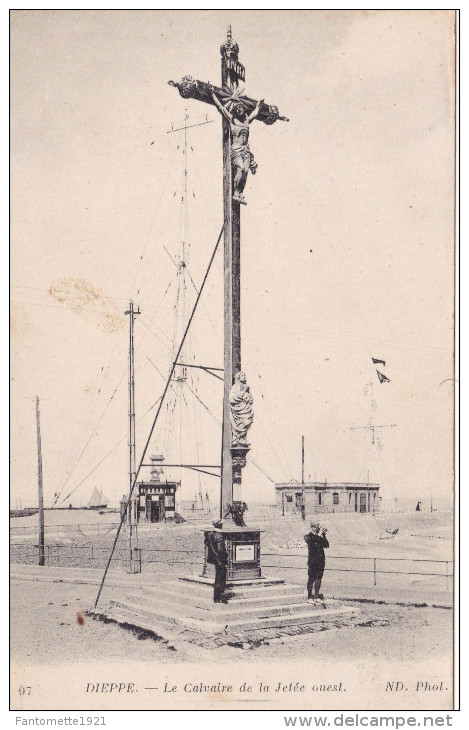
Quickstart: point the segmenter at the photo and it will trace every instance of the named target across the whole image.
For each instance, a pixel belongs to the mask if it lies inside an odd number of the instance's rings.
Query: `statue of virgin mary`
[[[249,387],[246,383],[246,377],[244,372],[238,372],[235,376],[235,381],[229,393],[230,415],[232,430],[232,446],[237,446],[239,445],[248,446],[246,439],[247,432],[253,421],[253,398]]]

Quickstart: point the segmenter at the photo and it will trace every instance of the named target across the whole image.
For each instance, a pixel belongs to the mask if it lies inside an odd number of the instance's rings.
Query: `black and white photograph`
[[[457,10],[10,10],[11,380],[10,554],[11,708],[15,710],[183,710],[452,711],[455,707],[455,506],[455,257]]]

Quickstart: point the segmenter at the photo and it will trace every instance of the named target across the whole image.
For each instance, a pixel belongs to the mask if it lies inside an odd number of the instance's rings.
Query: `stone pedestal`
[[[219,529],[204,530],[204,537],[211,532],[218,532],[222,534],[224,539],[226,550],[228,554],[227,571],[227,581],[233,581],[257,578],[261,578],[260,551],[260,536],[261,530],[253,528],[236,526],[232,523],[225,527],[226,521],[224,521],[224,526]],[[204,562],[202,573],[203,577],[207,576],[207,547],[205,547]]]

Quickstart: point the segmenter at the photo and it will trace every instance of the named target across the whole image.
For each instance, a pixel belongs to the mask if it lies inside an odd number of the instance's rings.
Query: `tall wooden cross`
[[[241,498],[241,469],[246,465],[246,456],[250,447],[246,439],[247,431],[253,419],[252,408],[252,398],[241,367],[240,294],[240,205],[245,204],[244,191],[248,172],[255,173],[257,166],[248,144],[250,123],[257,119],[269,125],[278,120],[289,121],[284,117],[280,116],[277,107],[256,101],[244,95],[240,83],[245,81],[245,67],[238,61],[239,46],[233,39],[229,25],[226,40],[221,47],[221,87],[216,87],[186,75],[181,82],[167,82],[177,88],[184,99],[192,98],[216,106],[222,115],[223,135],[224,257],[224,389],[222,451],[221,518],[234,510],[242,513]]]

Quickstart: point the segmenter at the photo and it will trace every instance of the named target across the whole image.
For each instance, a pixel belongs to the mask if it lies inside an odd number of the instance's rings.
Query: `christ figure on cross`
[[[232,141],[231,148],[231,161],[233,173],[233,200],[245,205],[247,204],[243,194],[247,178],[248,171],[255,175],[257,169],[257,165],[251,152],[248,144],[249,136],[249,126],[253,120],[257,118],[263,100],[258,101],[252,113],[249,116],[243,103],[239,101],[234,103],[231,114],[212,91],[212,98],[216,106],[220,112],[229,123]]]

